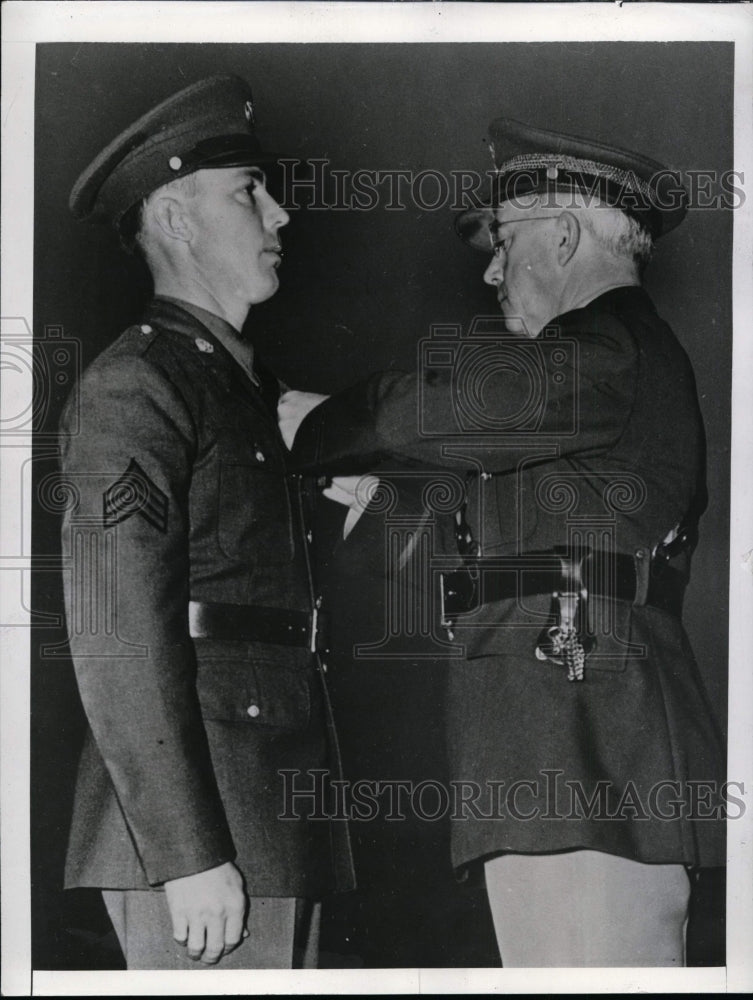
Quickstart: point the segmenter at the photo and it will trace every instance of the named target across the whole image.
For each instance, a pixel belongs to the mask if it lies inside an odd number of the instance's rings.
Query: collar
[[[603,291],[586,303],[576,306],[554,318],[547,327],[577,313],[588,312],[601,312],[620,313],[635,309],[655,311],[654,304],[645,289],[640,285],[620,285]]]
[[[253,369],[254,352],[253,345],[242,337],[238,331],[224,319],[196,304],[170,296],[162,295],[155,297],[155,302],[166,302],[177,306],[194,317],[216,337],[243,370],[245,374],[254,384],[258,388],[260,383]]]
[[[597,291],[585,294],[573,303],[567,311],[575,311],[586,307],[593,302],[610,292],[628,288],[637,288],[641,286],[634,284],[628,284],[624,282],[604,283]]]
[[[192,304],[171,297],[159,296],[152,299],[143,312],[142,321],[160,326],[189,338],[196,346],[195,354],[207,371],[229,388],[234,384],[242,393],[242,397],[250,402],[277,425],[276,411],[281,388],[274,374],[257,361],[253,379],[249,378],[247,366],[240,363],[228,344],[243,343],[242,338],[226,321]],[[206,315],[199,318],[200,312]]]

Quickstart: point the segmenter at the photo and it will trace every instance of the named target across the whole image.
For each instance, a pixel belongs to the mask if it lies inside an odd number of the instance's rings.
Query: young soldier
[[[318,903],[324,892],[350,883],[348,844],[324,822],[309,820],[300,802],[296,819],[286,818],[282,769],[317,770],[335,766],[326,698],[316,658],[317,636],[298,498],[291,487],[274,415],[279,383],[259,365],[243,329],[250,309],[276,293],[282,252],[280,232],[290,219],[266,188],[263,167],[272,160],[255,137],[251,90],[243,80],[228,76],[199,81],[155,107],[109,144],[78,179],[69,201],[75,217],[107,221],[142,255],[154,279],[154,297],[140,317],[86,370],[77,392],[81,429],[73,434],[70,407],[62,423],[63,470],[78,500],[66,513],[62,543],[73,567],[65,582],[71,653],[91,730],[81,762],[67,863],[67,886],[101,886],[129,968],[186,968],[195,960],[235,968],[283,968],[316,962]]]

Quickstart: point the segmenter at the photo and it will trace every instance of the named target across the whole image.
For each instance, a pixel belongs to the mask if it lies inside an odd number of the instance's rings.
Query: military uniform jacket
[[[545,552],[577,542],[633,559],[638,583],[633,599],[588,598],[597,623],[597,646],[587,658],[584,681],[569,682],[566,669],[534,653],[543,628],[551,623],[551,593],[488,601],[473,615],[458,619],[454,638],[465,654],[451,661],[447,694],[448,750],[452,780],[465,787],[466,804],[454,807],[453,858],[456,866],[505,851],[536,853],[581,848],[602,850],[647,862],[724,863],[724,841],[717,796],[723,773],[721,744],[680,618],[645,602],[650,553],[682,519],[692,504],[701,471],[703,434],[692,372],[686,355],[642,288],[621,286],[602,295],[583,308],[559,316],[534,340],[433,343],[418,376],[386,372],[336,395],[310,413],[296,435],[292,456],[298,467],[363,472],[389,455],[457,472],[466,480],[465,515],[483,559]],[[692,781],[711,783],[700,805]]]
[[[250,895],[315,896],[351,879],[346,834],[320,819],[306,819],[316,804],[313,797],[286,798],[285,771],[302,771],[295,789],[314,787],[308,771],[337,768],[326,694],[315,659],[306,647],[189,637],[189,600],[308,611],[311,603],[297,496],[288,476],[275,418],[277,382],[266,378],[259,390],[210,331],[176,304],[156,298],[139,325],[129,329],[88,367],[62,421],[62,464],[71,499],[63,524],[63,550],[69,562],[65,591],[71,650],[80,691],[91,729],[80,764],[66,870],[66,885],[141,889],[234,860],[242,872]],[[73,406],[80,412],[80,429],[74,434]]]

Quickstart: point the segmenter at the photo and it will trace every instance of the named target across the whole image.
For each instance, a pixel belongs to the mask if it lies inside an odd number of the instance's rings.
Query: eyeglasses
[[[495,239],[496,232],[500,227],[530,222],[559,218],[560,213],[554,214],[533,216],[501,222],[495,220],[489,227],[492,253],[495,258],[499,258],[499,251],[508,252],[506,237]]]

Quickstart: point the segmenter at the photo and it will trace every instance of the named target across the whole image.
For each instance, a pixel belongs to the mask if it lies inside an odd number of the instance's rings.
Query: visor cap
[[[227,75],[212,77],[192,84],[154,107],[114,139],[81,174],[71,191],[69,206],[76,219],[92,218],[117,224],[126,211],[162,185],[201,169],[274,163],[280,154],[264,153],[255,132],[253,102],[250,86],[239,77]]]
[[[490,250],[494,223],[494,209],[507,202],[516,202],[524,206],[532,194],[577,193],[620,209],[633,218],[656,239],[681,223],[687,211],[687,194],[677,174],[656,161],[621,148],[566,134],[534,127],[506,117],[499,117],[489,125],[490,145],[495,165],[492,195],[488,204],[476,204],[459,215],[456,220],[456,229],[461,238],[477,249]]]

